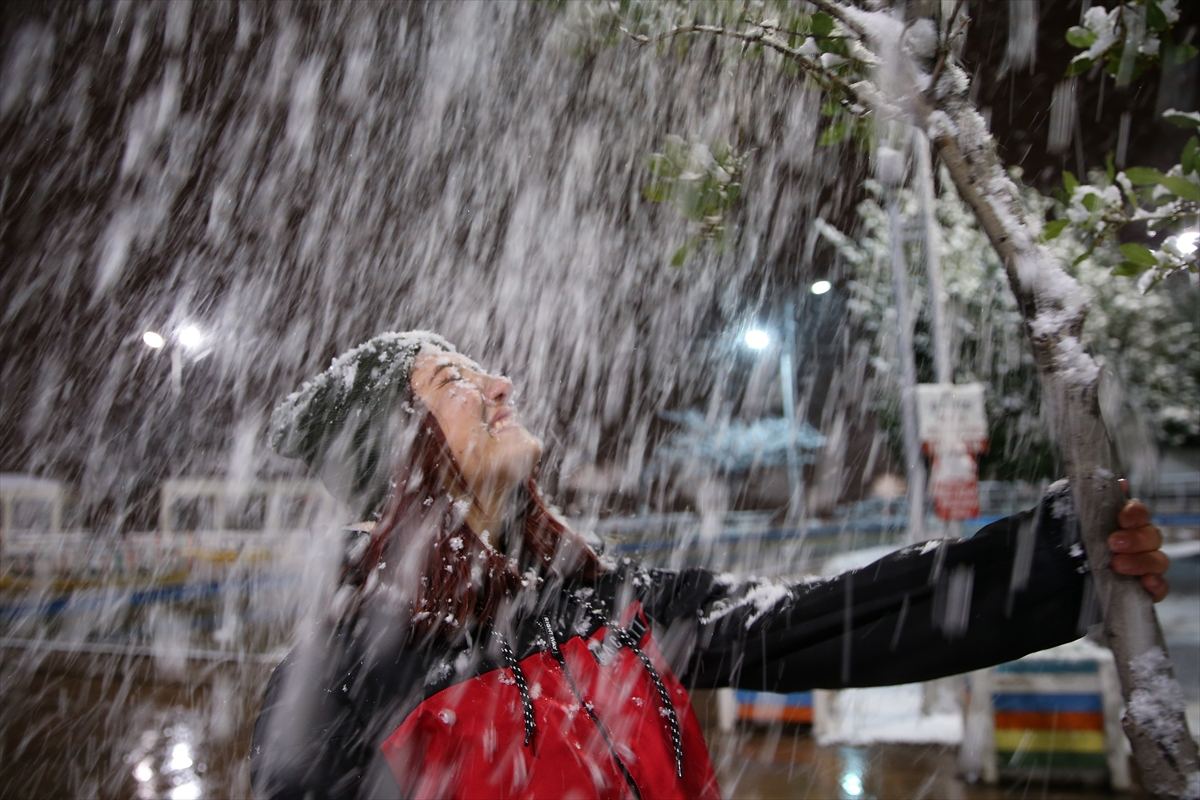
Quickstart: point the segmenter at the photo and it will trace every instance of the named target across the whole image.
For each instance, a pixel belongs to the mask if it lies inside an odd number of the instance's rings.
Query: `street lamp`
[[[751,329],[746,332],[744,336],[744,340],[747,346],[755,350],[761,350],[767,347],[770,342],[770,337],[767,332],[759,329]]]
[[[171,360],[171,384],[172,392],[177,398],[182,392],[183,350],[196,351],[204,344],[207,338],[200,328],[193,324],[188,324],[177,330],[172,339],[176,344],[169,349]],[[142,334],[142,341],[153,350],[162,350],[168,341],[160,332],[148,330]],[[194,362],[205,357],[212,350],[207,350],[191,357]]]
[[[205,337],[199,328],[194,325],[188,325],[179,330],[178,338],[181,344],[189,349],[197,349],[204,341]]]
[[[789,483],[792,493],[788,504],[793,513],[800,507],[800,485],[801,475],[794,442],[796,420],[794,396],[793,351],[795,347],[795,314],[793,304],[789,301],[785,307],[783,336],[779,352],[779,364],[784,415],[788,422],[790,431],[787,452]],[[771,342],[771,336],[764,330],[753,328],[744,333],[744,342],[750,348],[757,351],[763,351]],[[814,285],[813,291],[819,294],[824,292],[817,292]]]

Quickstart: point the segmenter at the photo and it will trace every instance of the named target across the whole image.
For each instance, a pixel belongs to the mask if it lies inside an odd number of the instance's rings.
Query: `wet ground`
[[[20,648],[4,647],[0,663],[0,798],[241,798],[250,796],[246,756],[260,693],[269,672],[268,664],[223,662],[198,657],[185,663],[165,664],[146,655],[35,653]],[[1108,795],[1103,788],[1063,787],[1036,782],[995,787],[969,786],[955,775],[955,747],[883,744],[864,747],[818,746],[805,727],[741,728],[727,735],[710,728],[710,745],[727,798],[979,798],[1082,798]]]
[[[956,747],[940,745],[876,745],[864,747],[820,747],[806,731],[785,731],[779,735],[761,732],[748,735],[743,743],[719,760],[719,775],[725,796],[735,798],[843,798],[850,800],[873,798],[931,798],[939,800],[990,800],[994,798],[1039,798],[1061,800],[1110,796],[1132,798],[1141,794],[1114,794],[1101,787],[1063,786],[1033,782],[1009,783],[994,787],[967,784],[956,775]]]
[[[24,650],[4,648],[0,686],[0,707],[3,715],[0,757],[0,798],[200,798],[241,798],[250,796],[247,755],[259,695],[269,673],[267,665],[195,661],[167,667],[146,656],[127,657],[104,654],[32,654]]]

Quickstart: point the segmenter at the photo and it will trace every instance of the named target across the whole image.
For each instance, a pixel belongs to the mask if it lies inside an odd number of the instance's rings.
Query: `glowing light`
[[[766,348],[770,341],[770,336],[763,330],[753,329],[746,332],[744,339],[746,345],[755,350],[760,350]]]
[[[842,789],[849,795],[856,797],[862,794],[863,787],[861,778],[856,774],[848,774],[843,777],[841,784]]]
[[[195,348],[201,345],[205,338],[200,329],[193,325],[187,325],[179,331],[179,339],[180,343],[189,348]]]
[[[1180,253],[1186,255],[1190,255],[1196,252],[1200,238],[1200,232],[1196,231],[1188,231],[1177,235],[1177,247]]]
[[[153,349],[159,349],[163,347],[165,343],[164,337],[160,334],[154,331],[146,331],[142,337],[145,344]]]
[[[180,742],[173,746],[170,759],[166,765],[168,769],[176,771],[184,770],[190,768],[193,764],[193,760],[191,757],[189,744]]]
[[[832,286],[831,282],[825,280],[821,280],[813,283],[810,290],[813,295],[821,295],[826,293],[831,290]]]
[[[170,800],[197,800],[201,795],[201,787],[199,781],[189,781],[173,788],[169,794]]]
[[[155,774],[151,763],[149,759],[145,759],[138,763],[133,772],[133,777],[140,782],[146,782],[151,780]]]

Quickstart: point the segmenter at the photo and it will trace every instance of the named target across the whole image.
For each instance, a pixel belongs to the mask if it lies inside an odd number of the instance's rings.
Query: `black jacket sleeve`
[[[384,705],[373,700],[374,692],[364,688],[364,668],[346,634],[325,632],[296,647],[273,671],[266,689],[262,709],[254,727],[250,760],[251,783],[256,798],[303,798],[310,800],[399,797],[399,789],[378,752],[379,721],[386,716]],[[369,694],[373,701],[362,701]]]
[[[296,648],[273,671],[268,683],[261,711],[254,728],[250,764],[252,786],[257,798],[301,798],[354,797],[356,788],[342,783],[357,783],[360,766],[356,751],[363,726],[352,706],[329,689],[331,681],[329,658],[310,643]]]
[[[648,615],[667,630],[665,640],[687,638],[685,657],[672,659],[685,673],[682,677],[695,688],[733,687],[780,692],[887,685],[927,680],[997,664],[1078,638],[1092,621],[1089,578],[1068,488],[1060,481],[1036,509],[999,520],[968,539],[935,541],[904,548],[866,567],[830,579],[807,583],[731,582],[702,569],[653,574],[642,600]],[[676,635],[680,627],[691,631],[686,638]]]

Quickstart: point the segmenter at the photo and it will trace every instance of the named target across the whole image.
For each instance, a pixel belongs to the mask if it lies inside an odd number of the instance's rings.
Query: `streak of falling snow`
[[[581,57],[571,51],[563,15],[540,4],[311,5],[136,3],[55,8],[26,17],[3,42],[6,79],[0,97],[4,140],[5,276],[3,383],[35,387],[12,440],[22,472],[56,477],[71,495],[51,553],[29,548],[17,579],[32,588],[4,606],[4,634],[16,653],[2,681],[33,681],[34,697],[54,697],[63,721],[92,685],[46,679],[37,666],[74,656],[96,665],[113,705],[75,720],[90,744],[58,784],[145,796],[193,796],[246,780],[221,748],[237,742],[258,698],[233,687],[261,685],[262,672],[291,641],[294,623],[322,605],[337,562],[336,510],[302,494],[259,493],[307,477],[263,447],[261,425],[274,402],[344,349],[384,329],[432,328],[518,381],[523,416],[548,439],[545,485],[587,523],[612,513],[699,511],[714,532],[747,495],[746,469],[782,464],[773,454],[716,444],[712,464],[658,454],[678,426],[668,412],[708,414],[708,425],[764,442],[782,419],[777,347],[757,358],[738,340],[752,320],[782,331],[780,293],[793,295],[809,350],[796,352],[798,420],[817,420],[844,390],[815,390],[843,350],[834,337],[845,304],[836,293],[810,295],[812,250],[796,220],[850,211],[838,154],[814,150],[818,101],[788,76],[746,66],[725,70],[720,52],[700,46],[681,60],[658,60],[626,47]],[[758,194],[737,211],[732,247],[701,249],[682,270],[665,266],[686,226],[641,198],[646,157],[674,132],[696,142],[729,141],[750,154]],[[138,669],[188,690],[193,739],[161,735],[125,750],[123,772],[104,767],[131,718],[153,724],[166,707],[143,690]],[[739,458],[740,484],[726,485],[720,464]],[[735,567],[726,549],[709,544],[705,557]],[[221,479],[234,489],[205,494],[203,479]],[[49,746],[28,729],[26,746]],[[220,775],[197,771],[215,758]],[[787,505],[787,486],[770,503]],[[620,485],[616,509],[604,503]]]
[[[658,59],[630,47],[576,54],[554,4],[365,4],[122,2],[51,6],[2,32],[0,242],[4,255],[0,382],[30,401],[5,410],[6,462],[62,482],[36,485],[69,501],[48,549],[17,535],[2,544],[18,593],[3,585],[1,686],[38,717],[3,755],[8,761],[39,748],[63,759],[47,783],[107,795],[181,798],[247,791],[242,743],[266,676],[303,622],[325,606],[340,543],[325,532],[344,521],[295,468],[265,450],[261,427],[274,402],[347,348],[384,329],[432,328],[517,381],[524,416],[547,440],[546,488],[573,518],[622,542],[619,524],[639,514],[654,517],[670,563],[793,574],[810,566],[812,542],[735,548],[717,541],[721,532],[765,529],[793,496],[830,519],[832,551],[881,543],[857,531],[903,527],[897,437],[875,428],[876,369],[848,315],[847,280],[863,280],[808,231],[817,216],[853,229],[862,166],[844,151],[816,148],[820,103],[792,77],[749,61],[732,66],[702,42],[680,58]],[[666,266],[687,227],[642,197],[646,159],[671,133],[696,142],[729,141],[751,156],[732,244],[699,250],[681,270]],[[791,455],[770,446],[785,419],[779,366],[785,299],[796,305],[795,414],[804,428],[806,486],[765,486]],[[1009,66],[1034,66],[1037,3],[1010,8]],[[990,306],[965,323],[981,326],[979,363],[1022,364],[1011,337],[992,336]],[[862,754],[847,749],[838,784],[852,797],[865,792]],[[1014,453],[1044,433],[1037,412],[1020,412],[1021,434],[1003,445]],[[761,323],[763,348],[750,353],[742,337]],[[736,763],[734,746],[714,751],[718,763]],[[55,750],[56,738],[83,743],[68,755]],[[169,480],[179,503],[159,509]],[[186,482],[217,479],[233,491]]]
[[[1040,11],[1039,0],[1014,0],[1007,4],[1008,18],[1008,36],[1005,53],[1005,66],[1015,71],[1025,68],[1032,72],[1036,65],[1039,18]]]

